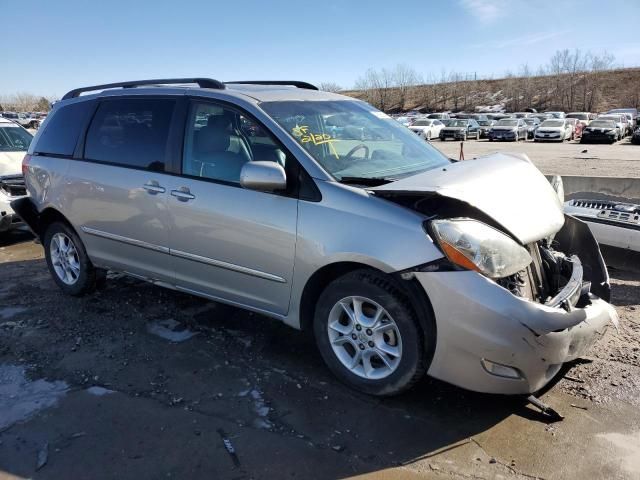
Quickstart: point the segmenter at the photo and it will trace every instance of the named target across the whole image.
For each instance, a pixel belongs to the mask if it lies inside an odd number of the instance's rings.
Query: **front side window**
[[[360,101],[340,101],[279,101],[262,103],[261,107],[293,137],[324,169],[338,180],[347,181],[362,179],[374,179],[385,182],[448,164],[449,160],[437,150],[429,145],[389,116]]]
[[[101,103],[92,121],[86,137],[85,150],[85,159],[111,163],[118,165],[161,172],[165,170],[166,149],[175,101],[168,99],[120,99],[105,101]]]
[[[210,102],[194,102],[191,106],[187,121],[184,147],[182,173],[186,175],[214,180],[239,185],[241,168],[249,161],[272,161],[278,163],[287,170],[287,157],[284,150],[263,127],[247,116],[237,111]]]
[[[31,134],[20,127],[11,125],[8,126],[0,125],[0,151],[6,152],[27,151],[33,138]]]

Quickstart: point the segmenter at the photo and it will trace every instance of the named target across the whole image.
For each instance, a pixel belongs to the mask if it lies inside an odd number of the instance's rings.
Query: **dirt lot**
[[[487,154],[498,151],[505,151],[526,153],[544,174],[573,175],[640,178],[640,146],[631,144],[628,136],[627,138],[613,145],[601,144],[581,144],[577,141],[558,143],[535,143],[531,140],[526,142],[490,142],[486,140],[475,141],[471,140],[464,143],[463,151],[466,159]],[[451,158],[459,159],[460,141],[443,141],[435,140],[431,143]]]
[[[414,391],[396,398],[380,400],[355,393],[337,382],[324,366],[309,337],[266,318],[115,275],[94,295],[80,299],[63,296],[48,275],[40,247],[25,233],[14,233],[1,241],[0,256],[0,478],[288,478],[336,478],[364,475],[374,478],[640,478],[640,281],[623,272],[613,271],[613,297],[621,319],[620,330],[610,329],[604,339],[583,359],[569,366],[565,376],[543,396],[544,401],[561,411],[566,419],[553,424],[521,399],[474,394],[426,378]]]

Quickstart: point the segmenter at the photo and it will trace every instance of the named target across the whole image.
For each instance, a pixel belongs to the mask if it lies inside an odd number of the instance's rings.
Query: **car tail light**
[[[25,177],[28,170],[28,167],[31,159],[31,155],[27,154],[26,154],[23,159],[22,164],[22,173]]]

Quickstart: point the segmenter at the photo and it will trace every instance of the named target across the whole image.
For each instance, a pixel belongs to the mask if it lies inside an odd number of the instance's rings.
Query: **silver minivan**
[[[104,279],[106,270],[118,271],[156,284],[264,314],[313,333],[321,355],[336,377],[355,388],[373,395],[392,395],[407,389],[426,374],[470,390],[505,394],[528,394],[543,388],[566,362],[581,356],[617,317],[608,301],[610,290],[608,274],[596,241],[584,223],[562,213],[562,196],[525,156],[497,154],[462,162],[452,161],[382,112],[359,100],[321,91],[304,82],[226,82],[197,78],[127,82],[76,89],[59,101],[38,132],[22,164],[29,197],[13,202],[13,207],[42,241],[49,269],[57,285],[69,295],[85,295]]]

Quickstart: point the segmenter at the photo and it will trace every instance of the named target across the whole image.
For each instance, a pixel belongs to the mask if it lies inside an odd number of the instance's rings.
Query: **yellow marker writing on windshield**
[[[338,140],[333,138],[328,134],[315,134],[309,131],[309,126],[300,126],[296,125],[292,130],[292,134],[296,137],[300,139],[301,143],[311,143],[314,145],[318,145],[327,144],[332,154],[339,160],[339,156],[332,143]]]

